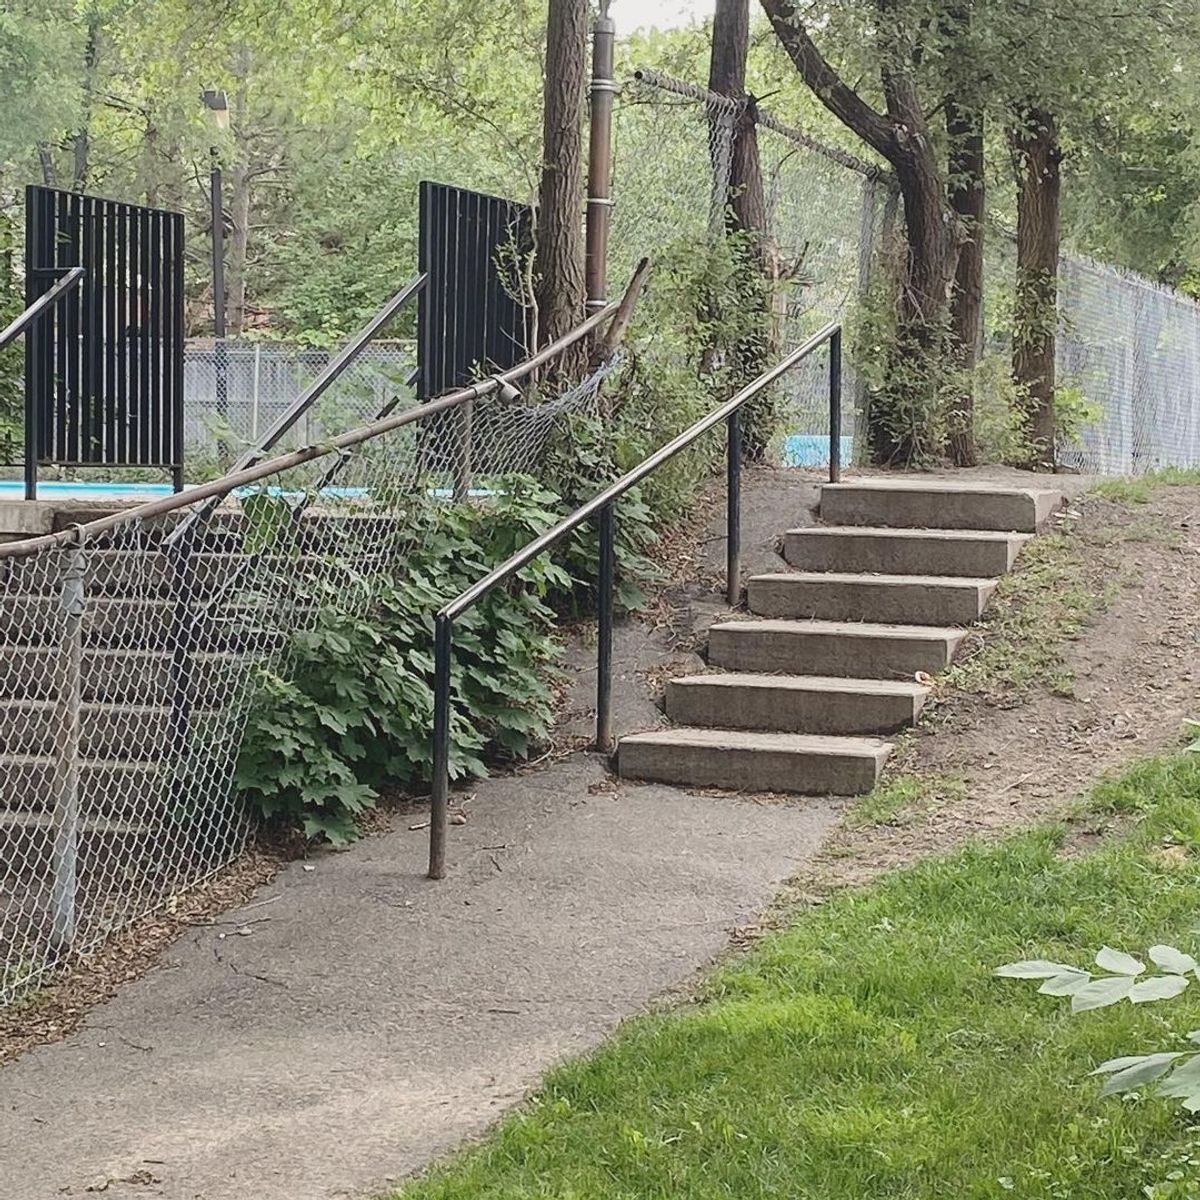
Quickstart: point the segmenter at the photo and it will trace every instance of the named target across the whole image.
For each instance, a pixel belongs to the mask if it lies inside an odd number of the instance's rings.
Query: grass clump
[[[1200,486],[1200,468],[1165,467],[1137,476],[1119,477],[1102,481],[1092,489],[1092,494],[1114,501],[1130,504],[1149,504],[1154,488],[1162,486]]]
[[[869,793],[857,800],[847,816],[847,823],[854,828],[877,825],[904,825],[930,813],[950,802],[965,796],[966,784],[961,778],[943,775],[927,775],[904,773],[886,779]]]
[[[1085,546],[1069,533],[1060,532],[1035,539],[1024,548],[1017,570],[1001,579],[991,605],[986,638],[979,651],[956,664],[944,677],[948,685],[968,692],[1021,697],[1038,686],[1065,697],[1073,694],[1074,678],[1065,661],[1064,644],[1079,635],[1089,622],[1110,603],[1116,585],[1111,582],[1099,587],[1090,579]]]
[[[814,1200],[1118,1200],[1193,1195],[1176,1189],[1181,1180],[1197,1181],[1200,1137],[1169,1101],[1102,1099],[1088,1071],[1106,1058],[1164,1045],[1176,1029],[1200,1027],[1200,989],[1193,988],[1173,1006],[1169,1027],[1152,1007],[1124,1005],[1074,1017],[1059,1003],[990,976],[996,966],[1020,957],[1082,962],[1098,945],[1143,946],[1160,940],[1194,951],[1200,880],[1193,851],[1180,863],[1157,852],[1168,836],[1200,849],[1200,757],[1184,753],[1144,764],[1097,794],[1101,804],[1120,794],[1143,815],[1126,835],[1081,858],[1061,855],[1062,829],[1044,829],[903,870],[863,890],[841,893],[715,974],[698,1003],[684,1010],[635,1019],[597,1054],[554,1071],[537,1098],[504,1122],[483,1144],[398,1194],[406,1200],[522,1200],[536,1197],[659,1200],[711,1197]]]

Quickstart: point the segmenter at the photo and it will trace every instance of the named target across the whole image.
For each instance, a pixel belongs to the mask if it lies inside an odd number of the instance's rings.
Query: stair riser
[[[957,493],[926,493],[898,488],[893,491],[849,487],[822,489],[820,515],[829,524],[880,527],[1007,531],[1034,533],[1046,523],[1057,504],[1054,496]]]
[[[748,604],[751,612],[770,618],[813,619],[947,626],[971,624],[979,620],[993,587],[952,587],[932,585],[895,585],[871,582],[841,583],[751,579],[748,585]]]
[[[666,711],[673,723],[688,726],[846,736],[891,734],[914,723],[922,703],[918,697],[862,695],[797,691],[793,689],[694,683],[682,684],[672,681],[667,684]]]
[[[80,719],[81,753],[83,757],[152,762],[170,756],[175,733],[169,709],[123,711],[84,705]],[[0,753],[27,755],[49,755],[55,752],[57,722],[52,702],[26,706],[10,705],[0,709]],[[188,731],[192,737],[206,737],[216,745],[226,741],[231,730],[227,715],[218,719],[215,715],[193,709],[188,716]]]
[[[851,535],[841,536],[800,530],[787,533],[783,554],[790,564],[807,571],[989,578],[1005,574],[1011,567],[1019,550],[1018,542],[958,540],[945,541]]]
[[[864,638],[840,634],[754,631],[743,633],[735,628],[715,627],[710,631],[709,660],[711,664],[735,671],[771,673],[775,672],[857,678],[910,679],[919,673],[936,674],[946,669],[952,660],[954,647],[943,641],[880,637]]]
[[[84,702],[135,703],[145,705],[170,703],[174,694],[170,654],[124,654],[118,651],[85,650],[82,658],[81,683]],[[49,648],[18,647],[0,650],[0,699],[52,699],[55,693],[55,667],[57,651]],[[218,658],[195,658],[192,663],[186,685],[192,703],[202,704],[211,695],[228,687],[231,672],[249,670],[245,662],[235,664]]]
[[[121,767],[113,764],[89,762],[80,766],[79,799],[81,816],[99,816],[128,819],[161,814],[166,792],[165,782],[166,772],[152,766]],[[0,759],[0,810],[17,810],[29,812],[46,812],[53,808],[55,795],[54,768],[50,763],[19,763]]]
[[[622,742],[619,753],[619,772],[622,777],[683,786],[724,788],[751,793],[776,792],[810,795],[858,795],[871,791],[877,781],[880,765],[876,759],[854,756],[822,755],[743,749],[663,745],[641,742]]]
[[[85,646],[139,649],[160,649],[175,643],[179,636],[172,606],[161,602],[148,603],[93,598],[85,608],[81,635]],[[56,599],[40,597],[21,598],[0,598],[0,647],[54,645],[62,634],[61,606]],[[269,648],[282,642],[281,633],[256,627],[253,613],[244,615],[223,605],[213,618],[193,607],[187,616],[187,631],[194,644],[206,650],[244,647]],[[272,615],[264,612],[267,625]]]

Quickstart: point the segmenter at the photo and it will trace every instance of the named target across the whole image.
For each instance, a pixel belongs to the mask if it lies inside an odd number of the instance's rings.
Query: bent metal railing
[[[454,622],[491,592],[580,527],[596,518],[599,532],[599,565],[597,595],[598,657],[595,750],[605,753],[612,749],[612,715],[611,706],[616,520],[615,506],[618,500],[652,473],[722,422],[727,426],[726,515],[727,538],[726,589],[729,605],[737,605],[741,598],[740,494],[742,445],[740,413],[744,406],[827,342],[830,348],[829,390],[830,410],[830,481],[840,480],[842,327],[833,323],[821,329],[709,414],[693,424],[542,535],[535,539],[440,609],[435,618],[434,723],[428,877],[444,878],[448,811],[453,639]]]

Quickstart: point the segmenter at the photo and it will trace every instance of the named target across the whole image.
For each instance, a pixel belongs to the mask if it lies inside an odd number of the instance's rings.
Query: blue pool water
[[[172,494],[172,486],[168,483],[121,483],[86,481],[39,481],[37,489],[38,498],[46,500],[65,499],[105,500],[119,498],[123,499],[148,500]],[[24,498],[24,482],[17,480],[0,480],[0,500],[19,500]]]
[[[790,467],[820,467],[827,466],[829,462],[829,434],[793,434],[785,437],[783,451],[784,465]],[[839,456],[843,465],[853,462],[853,436],[841,436],[839,443]]]

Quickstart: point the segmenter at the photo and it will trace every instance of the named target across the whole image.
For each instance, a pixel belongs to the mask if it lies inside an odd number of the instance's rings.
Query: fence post
[[[842,398],[842,332],[840,327],[830,336],[829,347],[830,356],[829,367],[829,397],[830,409],[829,418],[830,434],[829,457],[829,478],[831,483],[837,484],[841,478]]]
[[[54,716],[55,738],[52,823],[53,839],[50,943],[55,950],[65,952],[74,944],[77,928],[77,866],[80,811],[80,762],[82,683],[82,626],[85,604],[85,553],[81,542],[70,549],[61,582],[60,600],[63,617],[56,667],[57,695]]]
[[[611,710],[615,566],[615,519],[614,504],[610,503],[599,511],[599,560],[597,606],[598,622],[597,695],[595,749],[602,754],[608,752],[612,745],[612,714]]]
[[[450,619],[439,613],[435,621],[434,709],[428,878],[435,880],[443,878],[445,873],[445,849],[448,806],[451,702],[451,669],[452,623]]]
[[[741,601],[741,527],[740,522],[741,502],[740,493],[742,450],[742,434],[739,410],[731,413],[727,420],[727,548],[726,585],[727,603],[735,608]]]
[[[464,501],[469,497],[473,476],[474,441],[473,434],[474,399],[468,399],[459,405],[457,416],[458,431],[457,436],[456,472],[453,496],[455,501]]]
[[[615,89],[614,66],[615,24],[608,14],[610,0],[602,0],[593,33],[588,189],[586,216],[586,286],[588,311],[597,311],[607,304],[607,260],[611,207],[611,133]]]
[[[256,447],[258,443],[260,419],[261,354],[262,350],[261,343],[255,344],[252,397],[252,420],[251,439]]]

